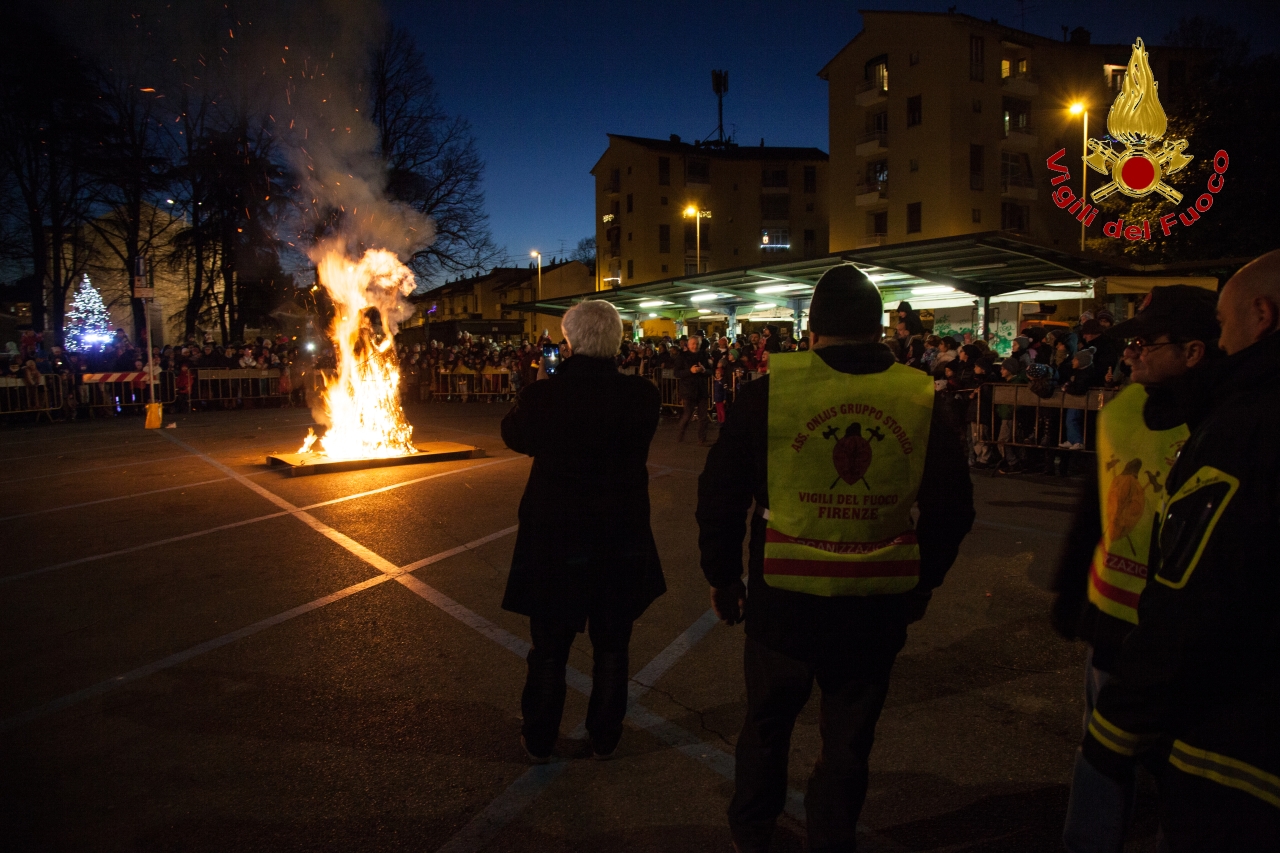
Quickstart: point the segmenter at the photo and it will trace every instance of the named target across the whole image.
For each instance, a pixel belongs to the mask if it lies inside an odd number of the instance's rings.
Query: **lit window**
[[[766,228],[762,229],[761,242],[761,249],[767,251],[786,251],[790,249],[789,234],[789,229],[785,228]]]

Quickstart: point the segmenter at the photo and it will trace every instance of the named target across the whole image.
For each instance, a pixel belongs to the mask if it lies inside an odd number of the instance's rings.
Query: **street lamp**
[[[695,218],[695,274],[702,273],[700,261],[700,222],[702,218],[711,218],[711,212],[705,209],[701,209],[691,204],[684,209],[683,214],[685,218]]]
[[[534,249],[531,253],[531,257],[535,257],[537,260],[537,285],[536,300],[540,300],[541,296],[541,275],[542,257],[541,253]]]
[[[1069,108],[1070,115],[1082,115],[1082,161],[1088,154],[1088,114],[1086,106],[1083,102],[1078,101],[1071,104]],[[1088,168],[1087,163],[1082,162],[1082,186],[1080,198],[1082,202],[1086,197]],[[1085,247],[1085,241],[1086,227],[1082,218],[1081,227],[1080,248],[1083,253]]]

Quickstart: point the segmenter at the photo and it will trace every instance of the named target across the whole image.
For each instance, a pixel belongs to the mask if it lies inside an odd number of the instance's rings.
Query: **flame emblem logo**
[[[1108,113],[1107,126],[1111,139],[1120,142],[1124,147],[1118,150],[1107,140],[1089,139],[1085,164],[1096,172],[1109,176],[1111,180],[1089,194],[1096,204],[1118,191],[1131,197],[1142,198],[1154,192],[1175,204],[1181,202],[1184,195],[1164,182],[1163,178],[1181,171],[1194,157],[1183,153],[1188,145],[1186,139],[1166,140],[1159,145],[1167,130],[1167,117],[1158,99],[1158,84],[1154,79],[1143,40],[1139,37],[1133,47],[1121,88]]]

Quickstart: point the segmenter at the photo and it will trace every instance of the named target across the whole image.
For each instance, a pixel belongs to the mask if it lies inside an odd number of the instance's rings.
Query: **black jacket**
[[[1184,746],[1245,763],[1273,777],[1280,773],[1280,625],[1275,612],[1280,590],[1274,545],[1280,538],[1280,344],[1278,333],[1222,361],[1206,391],[1185,414],[1192,432],[1167,480],[1167,493],[1172,496],[1158,523],[1149,560],[1149,580],[1139,603],[1139,621],[1120,649],[1113,677],[1102,690],[1083,753],[1094,766],[1115,776],[1125,772],[1134,759],[1168,759],[1179,770],[1195,767],[1247,785],[1252,777],[1238,766],[1188,752]],[[1221,482],[1195,487],[1216,469]],[[1190,492],[1179,498],[1179,490],[1188,483]]]
[[[574,355],[564,361],[556,375],[525,387],[502,423],[502,438],[511,449],[534,457],[533,467],[519,508],[519,529],[503,604],[505,609],[581,630],[592,612],[635,619],[667,588],[650,525],[647,456],[659,420],[660,396],[656,386],[643,378],[619,374],[612,360]]]
[[[813,661],[830,654],[860,660],[872,667],[888,666],[906,638],[906,596],[917,594],[874,596],[823,597],[772,588],[763,579],[764,519],[758,512],[752,515],[748,565],[749,598],[746,613],[746,631],[753,639],[796,659]],[[767,475],[768,389],[773,377],[765,376],[741,388],[699,479],[698,519],[702,570],[712,587],[726,587],[742,576],[742,543],[747,514],[753,500],[758,508],[768,508]],[[917,533],[921,554],[920,593],[940,586],[974,520],[972,489],[961,431],[947,407],[935,405],[918,504],[920,512]],[[893,364],[893,354],[880,343],[824,348],[815,352],[832,368],[851,374],[883,372]]]
[[[678,390],[683,401],[707,396],[709,392],[709,378],[713,375],[712,361],[707,351],[691,352],[686,347],[674,355],[674,374],[678,381]],[[694,374],[690,370],[694,365],[703,369]]]

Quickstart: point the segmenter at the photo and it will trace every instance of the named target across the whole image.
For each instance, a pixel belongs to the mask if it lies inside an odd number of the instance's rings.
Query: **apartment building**
[[[410,298],[417,306],[414,316],[404,324],[405,329],[431,324],[430,338],[450,343],[460,332],[491,337],[537,339],[546,329],[559,340],[559,316],[514,310],[513,306],[538,299],[577,295],[595,290],[595,273],[592,267],[574,259],[542,266],[540,278],[537,267],[496,267],[488,273],[454,281]]]
[[[590,172],[595,176],[597,261],[603,289],[704,272],[820,256],[828,252],[827,155],[817,148],[776,147],[684,142],[675,134],[666,140],[609,134],[609,146]],[[685,215],[690,209],[703,212],[701,218]]]
[[[1080,225],[1052,205],[1045,159],[1065,147],[1074,187],[1080,185],[1083,145],[1081,116],[1069,113],[1068,106],[1077,101],[1087,104],[1091,137],[1102,138],[1108,110],[1122,82],[1131,49],[1130,44],[1094,45],[1081,27],[1057,41],[963,14],[883,11],[862,11],[864,29],[819,72],[829,87],[831,251],[1004,229],[1065,250],[1080,244]],[[1180,52],[1149,47],[1152,69],[1163,93],[1185,82],[1186,64]]]

